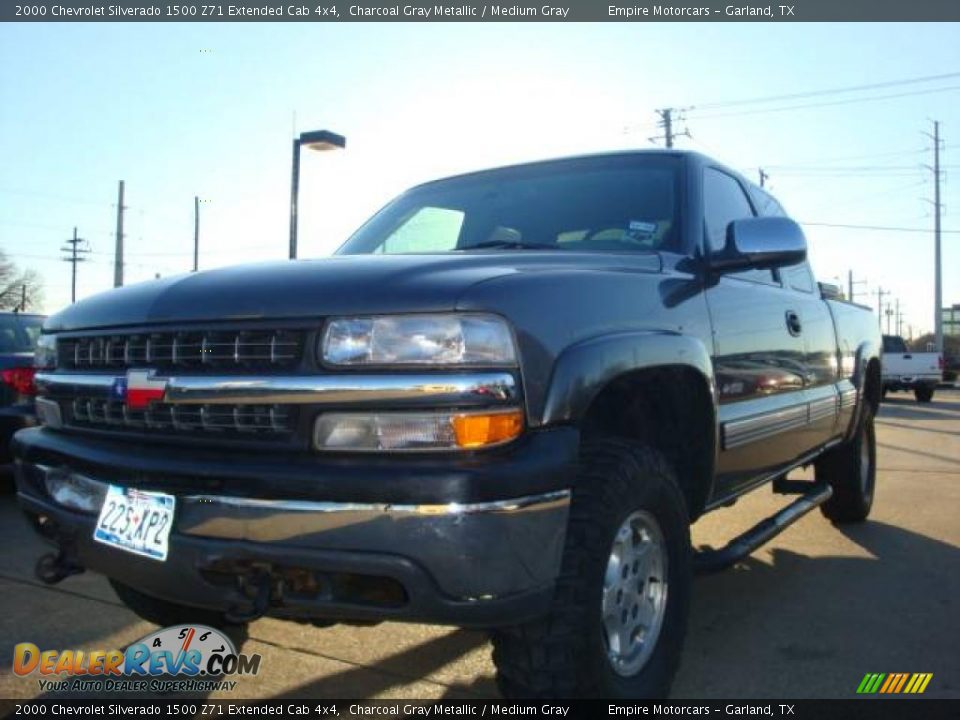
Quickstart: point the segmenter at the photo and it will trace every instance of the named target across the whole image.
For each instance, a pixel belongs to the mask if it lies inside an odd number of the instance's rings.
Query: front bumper
[[[507,625],[540,614],[551,596],[562,553],[577,444],[576,431],[565,428],[534,432],[511,446],[470,456],[419,458],[228,456],[184,450],[181,457],[161,448],[92,440],[43,429],[31,429],[16,436],[18,500],[45,536],[60,546],[74,564],[110,576],[145,593],[176,603],[232,612],[249,606],[258,589],[252,579],[270,578],[268,614],[284,617],[409,620],[477,626]],[[108,483],[170,493],[178,499],[167,561],[159,562],[117,550],[92,540],[96,515],[57,503],[46,490],[47,474],[67,474],[98,492]]]

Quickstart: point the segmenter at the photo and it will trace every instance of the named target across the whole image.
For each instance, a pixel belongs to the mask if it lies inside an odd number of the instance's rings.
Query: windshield
[[[44,316],[13,314],[0,314],[0,353],[8,353],[29,352],[34,350],[41,331],[41,327],[44,320]]]
[[[540,249],[619,252],[676,249],[679,244],[678,210],[679,166],[677,158],[666,156],[624,156],[551,162],[501,169],[432,183],[411,190],[387,205],[347,241],[337,254],[361,254],[440,253],[492,249]]]

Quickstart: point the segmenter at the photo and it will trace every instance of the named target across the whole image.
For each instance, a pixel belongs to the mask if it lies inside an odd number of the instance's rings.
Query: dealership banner
[[[687,716],[722,718],[773,717],[799,720],[938,720],[958,717],[960,700],[768,700],[615,701],[611,700],[443,701],[421,700],[238,700],[224,701],[197,699],[141,700],[44,700],[0,701],[0,717],[94,717],[143,716],[199,718],[280,717],[289,718],[468,718],[615,718],[636,719]]]
[[[155,2],[148,0],[36,0],[21,3],[5,0],[0,6],[0,22],[98,22],[107,21],[150,22],[360,22],[383,21],[438,22],[501,22],[505,21],[592,22],[710,22],[913,21],[960,21],[960,3],[956,0],[800,0],[739,0],[733,3],[714,0],[557,0],[550,2],[499,3],[477,2],[393,2],[389,0],[353,2],[326,0],[299,3],[279,0],[241,0],[237,2]]]

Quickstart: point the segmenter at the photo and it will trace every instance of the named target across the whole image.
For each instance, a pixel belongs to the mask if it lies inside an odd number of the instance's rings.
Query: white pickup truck
[[[942,354],[937,352],[913,352],[908,349],[904,340],[901,336],[883,335],[882,373],[882,391],[884,398],[888,391],[913,390],[917,402],[930,402],[937,386],[941,381],[944,367]]]

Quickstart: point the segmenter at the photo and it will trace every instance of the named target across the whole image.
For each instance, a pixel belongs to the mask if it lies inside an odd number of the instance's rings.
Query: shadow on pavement
[[[305,683],[278,695],[273,699],[319,698],[369,698],[376,695],[390,696],[390,690],[418,681],[430,681],[429,676],[486,643],[486,636],[482,633],[458,630],[392,655],[373,665],[361,665]],[[447,697],[464,697],[468,695],[495,696],[495,687],[492,681],[481,681],[469,686],[448,686]],[[363,628],[357,628],[357,642],[363,642]],[[407,670],[402,673],[397,671],[401,667]]]
[[[773,556],[770,563],[752,556],[728,572],[697,579],[687,645],[674,693],[680,697],[852,697],[865,672],[934,672],[934,680],[925,694],[936,697],[960,697],[960,654],[956,653],[957,598],[960,593],[960,549],[937,540],[878,521],[834,529],[869,553],[870,557],[811,557],[786,550],[759,551],[758,556]]]

